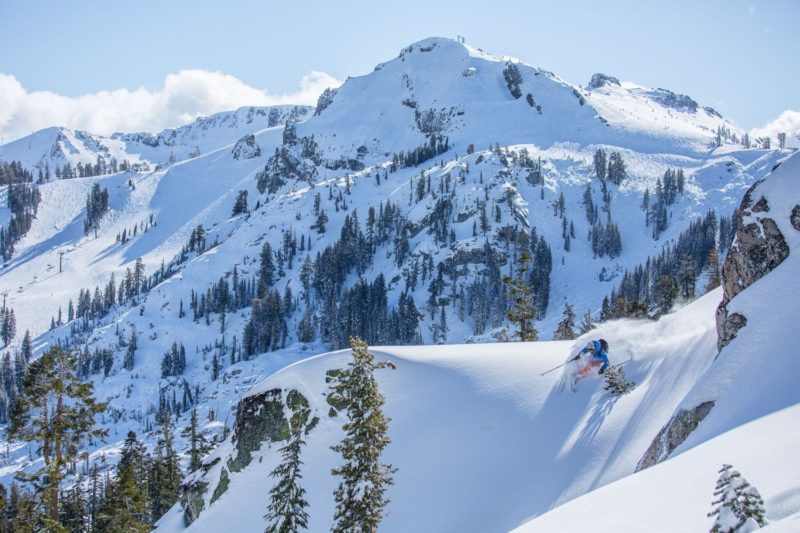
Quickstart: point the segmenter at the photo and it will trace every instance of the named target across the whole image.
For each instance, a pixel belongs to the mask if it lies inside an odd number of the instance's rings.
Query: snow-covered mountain
[[[320,424],[309,437],[308,467],[314,530],[326,529],[332,509],[329,445],[338,440],[340,420],[329,417],[323,399],[325,370],[345,363],[346,351],[313,358],[268,376],[291,363],[342,345],[348,334],[360,334],[375,344],[448,343],[437,347],[382,347],[376,350],[399,366],[381,378],[393,424],[389,459],[400,467],[386,530],[417,530],[415,509],[426,509],[434,530],[504,531],[613,481],[650,476],[648,470],[632,475],[649,451],[655,462],[716,439],[718,435],[798,402],[783,373],[759,373],[758,398],[735,394],[733,385],[747,380],[736,370],[757,364],[734,346],[762,330],[746,326],[716,360],[715,308],[722,297],[719,289],[658,322],[625,320],[605,323],[593,334],[610,340],[614,357],[634,356],[628,373],[639,384],[632,394],[613,402],[590,379],[575,396],[558,394],[551,375],[537,375],[567,358],[574,343],[487,344],[511,336],[501,276],[518,274],[514,262],[528,249],[532,255],[540,337],[551,339],[567,305],[598,320],[607,296],[617,315],[658,315],[664,312],[663,277],[682,280],[673,289],[702,294],[708,277],[706,254],[713,247],[728,252],[723,226],[748,189],[781,162],[778,183],[797,175],[792,151],[742,147],[734,140],[743,133],[711,109],[663,89],[647,89],[597,74],[585,88],[566,82],[550,72],[445,39],[433,38],[409,46],[397,57],[321,96],[317,107],[242,108],[157,134],[116,134],[107,139],[53,127],[0,148],[0,160],[19,160],[25,168],[97,162],[97,155],[147,164],[118,173],[43,182],[36,218],[0,272],[6,303],[15,312],[18,332],[9,354],[29,328],[37,355],[57,342],[80,349],[99,398],[110,403],[109,442],[92,447],[92,461],[115,457],[128,429],[145,434],[159,409],[169,409],[185,427],[188,408],[197,407],[211,434],[233,426],[238,400],[276,389],[298,389],[319,412]],[[245,529],[260,530],[275,448],[256,442],[258,460],[229,473],[231,490],[212,504],[213,490],[236,445],[228,439],[207,461],[224,459],[190,480],[209,484],[194,531],[211,531],[240,511]],[[716,402],[706,418],[676,449],[653,447],[660,430],[709,399]],[[31,467],[26,446],[10,442],[0,477],[6,483],[17,469]],[[86,199],[95,186],[108,191],[108,210],[85,232]],[[163,373],[163,361],[174,343],[186,349],[185,369]],[[132,371],[123,367],[127,338],[138,336]],[[773,488],[759,487],[775,507],[786,484],[779,480]],[[725,287],[730,315],[759,282],[736,297]],[[161,522],[169,530],[183,522],[178,507]],[[641,281],[634,292],[620,285],[627,272]],[[139,257],[147,279],[129,282]],[[113,281],[121,296],[109,303],[107,287]],[[232,214],[243,196],[249,211]],[[265,243],[274,267],[264,265]],[[798,511],[788,496],[783,508]],[[11,218],[3,206],[0,221]]]
[[[48,173],[51,179],[56,177],[56,169],[68,164],[75,167],[78,163],[96,165],[101,157],[107,167],[101,174],[112,173],[112,157],[118,164],[127,161],[135,168],[146,170],[189,158],[224,147],[235,142],[244,136],[269,128],[283,125],[290,116],[292,120],[304,120],[314,111],[312,107],[283,105],[267,107],[244,107],[232,112],[224,112],[200,118],[189,124],[157,133],[116,133],[107,138],[84,131],[55,127],[44,129],[0,147],[0,160],[20,162],[24,168],[30,170],[37,176]]]
[[[787,254],[751,288],[741,282],[750,272],[735,277],[725,263],[727,285],[741,287],[729,306],[753,319],[719,352],[715,313],[723,292],[720,288],[657,322],[622,320],[609,322],[574,342],[562,342],[374,348],[377,358],[390,360],[396,368],[381,372],[379,379],[392,425],[386,460],[398,469],[382,531],[508,531],[578,531],[590,527],[599,531],[690,531],[708,527],[714,481],[723,462],[738,465],[764,496],[768,520],[789,531],[800,517],[800,461],[796,456],[800,363],[792,352],[788,333],[800,308],[793,298],[782,296],[800,269],[796,256]],[[340,420],[326,400],[326,377],[331,370],[347,366],[349,350],[314,357],[280,370],[250,390],[239,406],[232,437],[206,458],[204,467],[186,480],[186,499],[161,520],[159,531],[206,531],[216,531],[235,521],[250,532],[263,528],[270,472],[279,461],[280,430],[293,408],[286,398],[299,393],[319,420],[307,436],[303,470],[311,516],[310,531],[324,531],[332,521],[336,480],[327,473],[342,459],[329,448],[343,438]],[[788,250],[800,245],[800,198],[792,184],[800,174],[800,157],[795,156],[748,194],[754,205],[762,198],[767,210],[744,214],[733,255],[740,252],[746,226],[772,220]],[[559,389],[559,374],[541,375],[569,358],[593,336],[608,339],[615,362],[633,359],[625,368],[629,379],[637,384],[630,394],[616,398],[602,388],[602,379],[593,377],[580,382],[576,395]],[[769,314],[763,307],[782,301],[781,313]],[[671,446],[654,456],[653,443]],[[651,470],[637,471],[661,461]]]

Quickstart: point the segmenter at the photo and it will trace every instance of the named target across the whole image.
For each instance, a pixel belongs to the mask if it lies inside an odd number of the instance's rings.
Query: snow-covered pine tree
[[[717,506],[708,516],[717,516],[710,530],[711,533],[744,533],[752,531],[766,525],[764,503],[757,489],[748,483],[745,478],[729,464],[724,464],[719,471],[720,475],[716,484],[714,495],[717,499],[711,503]]]
[[[587,333],[596,327],[592,320],[591,313],[588,308],[583,316],[581,323],[578,326],[578,334],[583,335]]]
[[[533,291],[527,280],[528,265],[531,261],[531,255],[527,250],[523,250],[517,261],[517,277],[506,276],[501,280],[509,288],[507,293],[511,306],[507,313],[507,319],[518,324],[518,328],[515,333],[519,341],[538,341],[538,333],[533,322],[536,316],[536,311],[533,300]]]
[[[575,327],[575,314],[573,308],[569,303],[565,303],[564,313],[562,320],[558,325],[553,338],[555,340],[571,340],[576,338]]]
[[[137,347],[137,336],[135,326],[132,326],[131,333],[123,363],[123,368],[130,371],[134,369],[134,358]]]
[[[397,470],[389,464],[380,462],[380,455],[390,442],[387,434],[389,421],[382,412],[384,397],[380,392],[374,374],[375,370],[387,367],[395,368],[389,361],[376,362],[364,340],[354,337],[350,339],[353,357],[347,368],[338,371],[331,379],[330,403],[344,406],[348,421],[342,426],[346,434],[340,443],[332,447],[333,451],[339,452],[345,461],[343,465],[332,470],[333,475],[341,476],[342,480],[334,492],[336,507],[332,531],[336,533],[353,532],[374,532],[383,518],[384,509],[390,503],[384,492],[393,482],[392,474]]]
[[[604,388],[607,391],[616,396],[620,396],[626,394],[632,390],[635,385],[635,383],[628,380],[623,370],[622,366],[609,366],[606,370],[604,374],[606,381]]]
[[[77,459],[81,445],[93,439],[106,437],[108,431],[95,428],[95,416],[105,411],[106,405],[96,402],[93,396],[93,384],[80,382],[76,372],[76,359],[71,352],[55,347],[32,362],[16,399],[8,433],[11,439],[38,443],[44,462],[38,471],[23,474],[25,479],[39,484],[44,516],[50,525],[58,523],[60,509],[59,498],[60,494],[59,485]],[[52,405],[59,405],[57,410]]]
[[[291,422],[291,436],[287,444],[280,449],[281,461],[269,475],[278,481],[270,491],[270,500],[265,517],[267,521],[266,533],[294,533],[302,529],[306,529],[309,516],[306,510],[309,504],[305,498],[305,491],[299,483],[302,478],[300,468],[303,463],[300,458],[302,448],[305,444],[303,437],[310,412],[306,407],[292,415]]]
[[[236,216],[240,214],[248,213],[248,194],[247,190],[240,190],[236,198],[232,211],[232,216]]]

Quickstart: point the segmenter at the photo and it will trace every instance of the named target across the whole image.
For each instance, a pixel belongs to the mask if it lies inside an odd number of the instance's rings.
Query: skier
[[[583,375],[587,375],[592,367],[600,366],[598,374],[603,374],[609,365],[608,355],[607,357],[608,343],[603,339],[590,341],[585,348],[583,348],[573,360],[578,360],[583,353],[592,353],[592,358],[591,365],[588,367]],[[603,365],[599,365],[601,361]]]
[[[604,339],[591,340],[581,351],[570,360],[570,362],[576,362],[576,365],[569,365],[566,370],[562,384],[562,389],[565,379],[570,377],[570,389],[575,392],[577,382],[591,373],[593,369],[599,367],[599,374],[603,374],[609,365],[608,354],[607,356],[608,344]],[[587,357],[582,357],[585,353]]]

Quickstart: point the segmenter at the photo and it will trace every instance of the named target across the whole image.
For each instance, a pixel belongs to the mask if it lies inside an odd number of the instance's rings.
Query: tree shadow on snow
[[[594,439],[607,415],[609,415],[619,397],[609,394],[605,394],[602,399],[595,404],[589,417],[586,423],[582,429],[578,437],[576,442],[584,446],[591,444]]]

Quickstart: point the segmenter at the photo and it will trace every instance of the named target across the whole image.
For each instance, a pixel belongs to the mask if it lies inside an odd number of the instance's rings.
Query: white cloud
[[[144,131],[154,132],[188,123],[198,117],[249,105],[303,104],[315,105],[318,97],[326,87],[338,87],[342,82],[323,72],[314,71],[302,77],[298,91],[282,94],[275,94],[250,86],[233,76],[223,73],[194,69],[167,75],[162,88],[152,91],[143,88],[103,91],[72,98],[48,91],[27,91],[13,75],[0,73],[0,137],[7,142],[47,127],[58,126],[86,130],[96,134],[107,135],[119,131],[127,132]]]
[[[786,110],[774,120],[761,127],[751,130],[750,135],[754,138],[769,136],[775,145],[778,133],[783,132],[787,134],[786,143],[786,147],[800,147],[800,111],[790,110]]]

